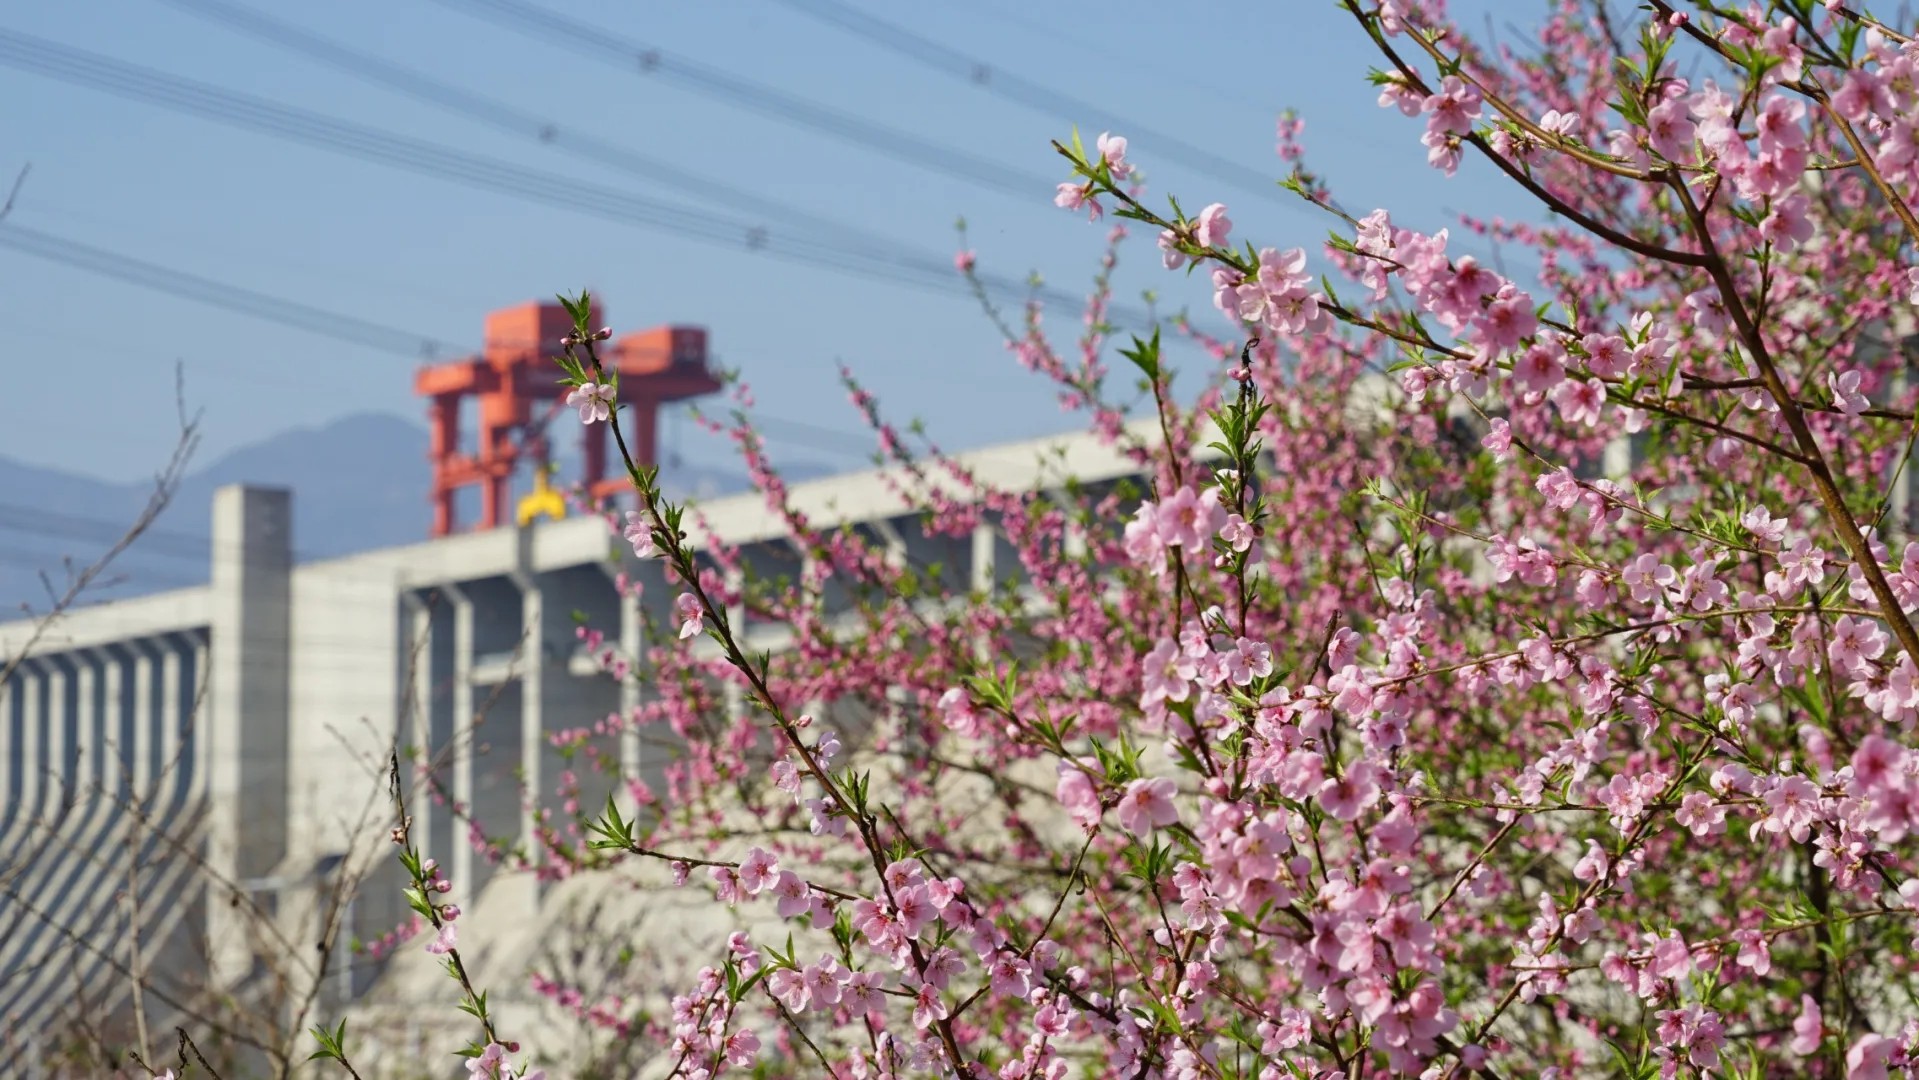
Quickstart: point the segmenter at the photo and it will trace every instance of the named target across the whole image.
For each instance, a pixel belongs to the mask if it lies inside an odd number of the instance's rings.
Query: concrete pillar
[[[14,688],[19,678],[15,673],[7,673],[7,678],[0,682],[0,732],[4,732],[4,744],[7,748],[8,759],[0,776],[0,844],[4,843],[8,829],[18,812],[21,787],[13,775],[14,767],[25,764],[20,761],[20,734],[14,718],[16,695]]]
[[[132,793],[132,778],[129,690],[130,676],[122,645],[108,645],[101,650],[102,724],[105,738],[102,744],[104,777],[107,790],[124,799]]]
[[[869,523],[874,532],[882,538],[888,565],[896,569],[905,566],[908,554],[908,548],[905,540],[891,520],[884,518],[877,518]]]
[[[479,819],[475,800],[474,757],[477,752],[473,672],[475,654],[474,605],[472,598],[457,585],[447,584],[440,587],[452,606],[452,682],[453,752],[449,763],[451,795],[455,810],[476,823]],[[474,851],[465,827],[456,818],[447,863],[459,903],[470,908],[478,896],[474,872]]]
[[[133,642],[134,661],[132,674],[133,694],[132,737],[124,755],[128,760],[132,788],[131,797],[137,801],[150,798],[153,774],[152,758],[159,739],[157,710],[153,706],[157,689],[156,664],[149,642],[142,640]]]
[[[102,720],[99,698],[100,681],[98,656],[94,651],[82,649],[69,654],[74,662],[74,754],[76,767],[72,775],[72,783],[77,797],[86,797],[90,790],[97,791],[104,787],[104,754]]]
[[[639,729],[632,722],[633,712],[643,704],[641,681],[632,672],[619,685],[618,706],[622,720],[619,748],[621,777],[629,779],[641,776],[642,760],[642,746]],[[619,650],[628,660],[636,664],[642,660],[646,645],[640,596],[630,589],[619,596]],[[610,578],[617,578],[616,563],[604,564]],[[622,791],[620,798],[621,805],[629,804]]]
[[[164,786],[176,787],[179,771],[193,771],[194,763],[180,760],[185,725],[191,721],[182,708],[188,669],[179,642],[164,638],[158,645],[161,651],[160,668],[161,685],[158,723],[159,773],[176,777],[176,783]]]
[[[74,775],[69,727],[71,716],[71,677],[64,661],[56,657],[46,659],[46,747],[44,780],[48,797],[43,800],[45,810],[44,823],[50,826],[64,819],[74,791]]]
[[[1062,554],[1071,561],[1083,558],[1088,550],[1088,543],[1085,530],[1077,518],[1068,511],[1064,522],[1062,544]],[[1055,487],[1047,489],[1047,497],[1053,502],[1063,508],[1073,507],[1078,502],[1068,490],[1063,487]]]
[[[990,519],[983,516],[971,535],[971,590],[990,597],[995,589],[997,566],[998,534]],[[991,660],[991,651],[985,635],[975,635],[971,644],[975,660],[984,664]]]
[[[1618,482],[1622,482],[1631,475],[1635,459],[1634,445],[1635,436],[1623,435],[1609,441],[1604,448],[1601,463],[1601,473],[1604,478]]]
[[[6,848],[16,849],[15,838],[28,835],[41,811],[41,803],[46,786],[42,760],[45,718],[45,685],[40,666],[35,660],[27,659],[20,663],[10,683],[19,698],[20,721],[15,739],[20,765],[17,790],[9,792],[9,811],[5,832],[0,835],[8,841]]]
[[[447,853],[432,851],[433,823],[436,815],[430,778],[435,754],[439,748],[434,745],[432,729],[432,709],[433,631],[431,610],[418,593],[410,590],[401,594],[406,630],[401,645],[409,658],[405,670],[401,727],[395,734],[401,746],[403,767],[407,762],[405,755],[406,742],[410,740],[415,751],[411,773],[402,779],[413,788],[408,800],[415,841],[430,856],[437,857]]]
[[[1900,558],[1905,544],[1915,538],[1919,523],[1914,517],[1914,488],[1919,485],[1919,454],[1895,461],[1892,467],[1898,471],[1896,482],[1891,484],[1884,540],[1895,563]],[[1885,396],[1890,403],[1900,400],[1913,383],[1919,367],[1919,333],[1901,338],[1897,344],[1903,362],[1896,367]]]
[[[542,803],[545,779],[542,775],[543,738],[542,717],[546,672],[544,631],[545,623],[545,597],[534,574],[522,571],[514,574],[512,578],[521,591],[520,703],[521,715],[519,752],[522,781],[524,787],[519,832],[531,865],[538,866],[544,862],[544,852],[537,833],[538,809]]]
[[[205,666],[207,716],[195,730],[196,755],[208,771],[203,774],[208,803],[207,857],[215,870],[233,882],[270,876],[286,852],[289,773],[289,704],[292,529],[290,492],[237,486],[222,487],[215,495],[213,518],[210,641],[198,650]],[[244,974],[250,959],[228,904],[209,905],[215,979],[223,982]]]
[[[746,636],[747,610],[744,600],[744,570],[739,568],[726,570],[723,578],[725,589],[735,598],[726,606],[726,617],[733,630],[736,640],[743,642]],[[723,700],[729,716],[733,721],[738,722],[745,714],[747,707],[747,691],[741,680],[732,672],[723,683]]]
[[[971,589],[977,592],[991,593],[994,582],[996,551],[996,535],[994,526],[987,520],[982,519],[974,528],[971,538]]]

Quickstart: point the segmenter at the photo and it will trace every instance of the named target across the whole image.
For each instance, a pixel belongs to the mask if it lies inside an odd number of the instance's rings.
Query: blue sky
[[[674,322],[707,325],[719,361],[743,370],[767,416],[850,433],[861,429],[833,375],[839,361],[854,367],[896,419],[923,418],[941,444],[957,448],[1044,434],[1071,425],[1042,381],[1018,369],[970,298],[830,272],[683,236],[610,222],[286,142],[0,66],[0,174],[33,167],[9,223],[459,345],[475,345],[487,310],[584,286],[600,293],[617,330]],[[1277,177],[1273,119],[1289,105],[1306,117],[1309,160],[1353,209],[1388,206],[1402,223],[1437,228],[1454,212],[1530,214],[1522,196],[1476,161],[1449,183],[1425,166],[1417,122],[1378,108],[1363,76],[1375,60],[1363,35],[1330,0],[1230,0],[1190,9],[1131,0],[970,0],[929,6],[846,2],[1021,77]],[[1017,196],[899,160],[533,39],[436,0],[343,0],[309,5],[229,0],[681,168],[889,238],[912,250],[950,258],[954,217],[965,216],[984,267],[1083,291],[1105,230],[1052,207],[1047,186]],[[210,308],[0,249],[0,455],[123,481],[150,474],[170,445],[174,361],[185,361],[190,402],[206,410],[204,460],[278,431],[369,409],[420,418],[408,359]],[[657,46],[665,58],[696,63],[1052,181],[1065,178],[1047,143],[1089,120],[1019,106],[771,0],[688,3],[538,0],[552,10]],[[153,0],[99,0],[86,4],[12,5],[0,27],[401,134],[693,208],[693,197],[474,123]],[[1263,196],[1191,167],[1124,127],[1156,193],[1228,204],[1238,234],[1272,246],[1315,245],[1328,226],[1281,192]],[[1162,272],[1146,238],[1137,238],[1118,278],[1122,300],[1151,287],[1219,329],[1201,280]],[[827,465],[858,466],[842,438],[770,439],[777,454]],[[1464,23],[1531,16],[1538,8],[1485,1],[1453,5]],[[725,454],[680,423],[681,455]],[[1052,322],[1070,337],[1079,312],[1056,307]],[[718,220],[750,218],[739,210],[703,207]],[[771,210],[758,216],[782,236],[787,225]]]

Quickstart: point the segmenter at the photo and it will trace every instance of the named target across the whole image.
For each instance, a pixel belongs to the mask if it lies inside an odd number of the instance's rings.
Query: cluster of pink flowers
[[[434,908],[441,922],[434,939],[425,946],[426,953],[442,956],[453,951],[457,946],[458,937],[455,922],[462,912],[458,905],[449,903],[441,904],[435,903]],[[440,874],[436,860],[428,858],[422,865],[426,876],[425,892],[430,896],[450,893],[453,883]]]
[[[1251,547],[1254,534],[1245,517],[1222,506],[1219,489],[1210,486],[1199,492],[1190,486],[1183,486],[1161,502],[1143,501],[1124,531],[1125,550],[1132,561],[1157,575],[1166,572],[1168,551],[1175,548],[1182,557],[1212,551],[1215,538],[1233,552],[1245,552]]]
[[[374,960],[383,959],[393,954],[400,946],[420,934],[428,926],[424,919],[414,916],[371,941],[358,943],[355,951],[361,953]]]
[[[583,756],[640,726],[670,749],[662,792],[633,789],[645,835],[616,845],[669,863],[675,884],[780,926],[714,942],[668,1011],[647,1006],[648,984],[608,994],[548,979],[537,988],[581,1023],[669,1046],[685,1077],[755,1070],[878,1079],[920,1071],[977,1078],[1593,1075],[1627,1060],[1634,1075],[1705,1077],[1732,1070],[1884,1080],[1915,1069],[1919,804],[1919,550],[1889,510],[1915,418],[1896,345],[1918,303],[1919,45],[1849,5],[1757,4],[1681,18],[1656,3],[1640,37],[1598,25],[1570,1],[1551,5],[1537,54],[1479,48],[1432,1],[1380,0],[1351,10],[1389,43],[1379,103],[1419,120],[1431,164],[1513,183],[1551,215],[1408,229],[1383,210],[1348,218],[1303,165],[1303,123],[1287,116],[1277,132],[1307,202],[1337,215],[1328,249],[1234,247],[1226,205],[1159,215],[1145,204],[1125,138],[1102,134],[1055,200],[1097,218],[1111,205],[1149,226],[1164,265],[1210,273],[1219,336],[1182,319],[1177,333],[1231,369],[1182,404],[1152,343],[1157,440],[1132,435],[1105,383],[1109,250],[1076,349],[1052,344],[1036,300],[1006,331],[1009,349],[1138,466],[1147,490],[1101,489],[1078,502],[996,487],[885,421],[873,396],[845,377],[902,501],[922,510],[906,552],[807,520],[749,432],[732,432],[804,566],[781,583],[749,580],[750,560],[706,537],[698,572],[640,514],[612,524],[640,556],[667,559],[678,639],[623,659],[590,629],[580,639],[611,679],[647,679],[646,703],[568,735]],[[793,649],[744,670],[683,642],[703,633],[737,645],[741,609],[793,629]],[[983,537],[997,564],[968,581],[920,552]],[[583,765],[556,792],[576,825],[611,781]],[[541,817],[554,874],[599,867]],[[609,403],[580,388],[583,420]]]
[[[473,1080],[545,1080],[546,1074],[545,1069],[515,1069],[505,1056],[518,1048],[496,1043],[488,1043],[479,1054],[467,1059],[466,1064],[468,1075]]]

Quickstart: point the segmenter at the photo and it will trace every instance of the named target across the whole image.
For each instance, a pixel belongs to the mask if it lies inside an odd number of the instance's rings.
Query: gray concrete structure
[[[647,618],[669,626],[671,593],[657,563],[639,563],[602,518],[584,517],[461,536],[298,566],[291,561],[298,509],[288,492],[231,487],[218,493],[210,585],[74,610],[46,625],[0,622],[0,744],[6,763],[0,821],[0,1017],[15,1032],[55,1025],[83,986],[108,1006],[132,964],[166,953],[180,970],[234,986],[259,973],[252,940],[261,912],[304,949],[315,939],[333,877],[365,864],[375,870],[346,916],[351,935],[371,941],[407,918],[385,842],[385,749],[396,741],[425,749],[412,768],[414,834],[445,867],[474,918],[533,934],[544,891],[535,874],[502,874],[466,840],[473,826],[536,851],[539,815],[559,809],[554,782],[568,768],[580,773],[582,803],[602,802],[612,784],[565,759],[549,737],[639,705],[643,688],[607,678],[574,634],[581,618],[628,655],[644,648]],[[962,590],[1018,571],[990,520],[970,538],[929,537],[899,490],[903,475],[870,471],[794,486],[791,500],[818,529],[852,526],[899,552],[941,565]],[[997,447],[962,456],[965,467],[990,488],[1027,491],[1054,488],[1071,476],[1097,490],[1137,471],[1124,454],[1081,435]],[[797,573],[806,561],[757,494],[704,503],[688,530],[724,539],[756,573]],[[329,1011],[380,982],[385,965],[341,950],[323,979]],[[660,782],[659,765],[633,735],[590,737],[629,774]],[[744,619],[748,649],[783,649],[791,629]],[[621,573],[643,583],[638,597],[615,588]],[[928,482],[963,495],[943,474]]]

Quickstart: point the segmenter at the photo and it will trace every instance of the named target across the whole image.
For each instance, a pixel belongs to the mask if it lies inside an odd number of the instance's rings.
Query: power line
[[[624,223],[655,228],[713,242],[733,244],[786,259],[901,282],[901,268],[878,265],[869,255],[834,250],[824,245],[783,238],[756,224],[720,219],[707,212],[656,201],[620,191],[344,121],[100,56],[31,36],[0,30],[0,63],[54,78],[404,169]],[[952,281],[935,281],[922,275],[910,282],[950,288]]]
[[[878,446],[877,439],[804,421],[754,414],[754,429],[768,442],[799,446],[839,455],[867,459]],[[321,385],[312,379],[288,378],[285,370],[262,370],[256,365],[227,376],[246,382],[283,387],[306,388]],[[69,346],[74,339],[73,330],[30,326],[11,316],[5,320],[4,330],[7,335],[34,337]],[[147,348],[146,344],[101,338],[89,332],[86,340],[96,345],[113,345],[130,354]],[[153,286],[192,275],[150,264],[138,264],[152,271]],[[430,346],[437,357],[452,352],[471,352],[465,347],[431,341]],[[663,416],[676,417],[689,403],[663,403]],[[107,259],[136,264],[132,257],[88,249]],[[333,337],[326,326],[299,324],[295,328]],[[280,321],[254,311],[235,308],[238,313],[256,315],[268,321]],[[406,355],[414,354],[374,345],[375,349]],[[348,316],[321,312],[333,320],[347,320]],[[0,246],[4,246],[6,226],[0,223]],[[54,246],[71,244],[81,246],[72,241],[55,239]],[[223,307],[219,300],[207,299],[203,302]],[[136,284],[148,284],[145,274]],[[353,337],[354,344],[370,344]],[[422,355],[429,341],[423,339]],[[221,291],[230,291],[227,286],[218,286]],[[200,300],[198,295],[185,298]]]
[[[865,278],[938,292],[965,292],[964,285],[950,267],[940,271],[800,238],[789,238],[760,226],[720,218],[710,212],[663,202],[344,121],[81,51],[44,39],[0,30],[0,64],[399,168],[620,223],[660,230]],[[1150,322],[1150,316],[1115,308],[1113,316],[1134,323]]]
[[[1185,163],[1244,190],[1283,202],[1275,178],[1213,153],[1176,136],[1141,125],[1084,100],[1044,86],[871,15],[837,0],[778,0],[785,5],[809,17],[864,38],[908,58],[982,88],[986,92],[1074,123],[1087,122],[1166,150]]]
[[[462,355],[470,350],[417,334],[213,280],[6,222],[0,224],[0,246],[170,295],[387,353],[418,359]],[[768,439],[839,454],[864,454],[874,447],[849,448],[860,437],[801,421],[759,416],[754,422],[772,427],[763,435]]]
[[[1095,42],[1068,32],[1043,20],[1022,12],[1019,7],[990,0],[974,0],[972,7],[984,10],[989,17],[1003,20],[1050,37],[1078,52],[1095,54],[1110,60],[1120,69],[1143,66],[1145,62],[1140,54],[1126,55]],[[1178,81],[1184,86],[1203,90],[1220,102],[1270,113],[1271,106],[1244,96],[1242,92],[1202,78],[1189,67],[1178,74]]]
[[[774,200],[593,136],[576,132],[550,119],[525,112],[505,102],[442,82],[418,71],[369,55],[275,18],[223,0],[159,0],[167,4],[295,52],[368,81],[499,129],[527,137],[547,146],[660,183],[694,197],[749,214],[767,213],[780,222],[798,224],[837,244],[949,280],[952,276],[949,257],[908,249],[899,241]],[[1022,283],[983,273],[989,291],[1002,295],[1025,291]],[[1076,302],[1081,299],[1061,290],[1041,288],[1040,295],[1055,302]]]
[[[101,519],[50,511],[43,507],[0,503],[0,530],[29,532],[49,536],[110,542],[120,539],[127,531],[125,525]],[[142,531],[139,544],[142,550],[170,557],[200,559],[206,556],[211,544],[211,538],[153,527]]]
[[[107,251],[8,222],[0,224],[0,246],[153,290],[374,349],[420,360],[459,354],[458,348],[428,337],[273,296]]]
[[[1027,173],[923,138],[911,132],[886,126],[690,60],[669,56],[657,47],[520,0],[434,0],[439,3],[591,57],[633,73],[654,77],[748,110],[806,126],[943,175],[959,177],[1029,200],[1049,191],[1056,183],[1037,173]]]

